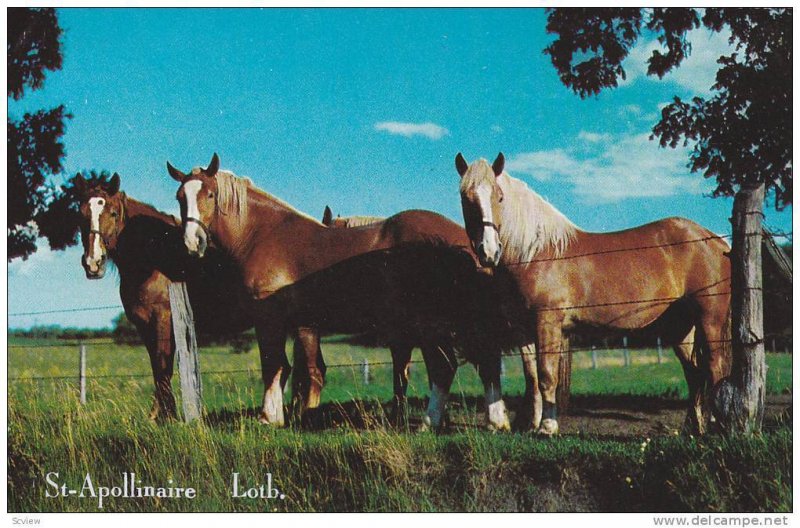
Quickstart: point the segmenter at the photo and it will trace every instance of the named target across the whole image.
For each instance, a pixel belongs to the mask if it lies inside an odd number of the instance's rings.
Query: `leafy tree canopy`
[[[51,204],[61,207],[57,203],[64,195],[48,181],[48,177],[62,171],[62,163],[65,153],[62,141],[66,119],[71,117],[62,104],[55,108],[25,114],[21,120],[7,119],[8,177],[8,258],[26,257],[36,251],[36,237],[46,236],[55,250],[67,246],[57,232],[52,238],[48,227],[38,222]],[[63,32],[58,24],[56,12],[52,9],[8,8],[8,38],[7,51],[8,95],[16,100],[22,98],[27,88],[34,90],[42,87],[46,71],[60,70],[62,62],[60,38]],[[59,224],[51,221],[50,226]]]
[[[688,31],[703,26],[714,32],[729,30],[733,53],[718,58],[719,67],[710,98],[695,96],[688,102],[676,96],[663,110],[651,137],[658,138],[661,147],[691,146],[689,168],[717,181],[713,196],[730,196],[743,186],[756,186],[762,183],[774,194],[776,208],[781,209],[792,202],[792,8],[709,8],[704,11],[690,8],[563,8],[548,10],[547,31],[558,36],[545,50],[564,84],[583,98],[597,94],[605,88],[614,88],[625,75],[623,62],[639,38],[648,33],[656,36],[663,49],[654,51],[648,60],[647,73],[661,78],[691,54],[691,44],[687,38]]]

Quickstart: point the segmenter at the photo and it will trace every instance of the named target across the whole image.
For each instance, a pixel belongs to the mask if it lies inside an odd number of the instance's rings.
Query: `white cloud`
[[[25,260],[21,258],[17,258],[11,261],[8,265],[8,272],[9,276],[16,276],[32,277],[42,272],[54,259],[54,253],[50,248],[48,242],[42,238],[38,238],[36,242],[37,250]]]
[[[413,123],[405,122],[387,121],[375,123],[374,129],[378,131],[384,131],[390,134],[399,135],[406,137],[411,137],[417,135],[423,136],[433,140],[437,140],[450,133],[447,129],[434,123],[429,122],[423,123]]]
[[[687,33],[687,39],[691,44],[691,54],[677,68],[666,74],[663,80],[674,83],[698,94],[709,94],[715,81],[715,76],[719,66],[716,62],[721,55],[728,55],[734,51],[734,47],[728,41],[730,34],[727,30],[719,33],[709,31],[703,26]],[[653,81],[659,81],[657,76],[646,76],[647,62],[655,49],[666,51],[656,39],[647,41],[642,41],[630,51],[628,58],[622,63],[626,73],[626,80],[620,84],[627,85],[644,78]]]
[[[581,131],[578,136],[578,140],[579,139],[586,141],[590,143],[598,143],[602,141],[606,141],[610,138],[610,134],[595,133],[593,132]]]
[[[490,130],[495,133],[501,133],[503,132],[503,128],[499,125],[495,124],[490,127]]]
[[[629,135],[618,135],[602,134],[602,139],[596,142],[579,136],[591,149],[587,152],[580,148],[580,156],[575,151],[560,149],[524,153],[511,157],[507,163],[510,174],[521,173],[527,174],[540,181],[558,179],[571,185],[575,194],[587,203],[613,202],[633,198],[667,197],[682,194],[699,194],[709,190],[701,175],[690,173],[686,166],[688,157],[685,149],[661,149],[655,141],[649,141],[649,132]]]

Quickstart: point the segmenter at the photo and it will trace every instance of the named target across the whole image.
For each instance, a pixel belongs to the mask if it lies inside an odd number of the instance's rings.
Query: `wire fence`
[[[614,300],[576,305],[550,306],[539,306],[535,309],[540,312],[578,310],[631,305],[648,305],[652,307],[671,304],[689,295],[696,297],[730,296],[729,287],[720,291],[721,285],[729,283],[731,278],[725,278],[719,281],[678,297],[662,297],[628,300]],[[536,259],[512,264],[519,265],[556,260],[565,260],[604,254],[658,249],[731,237],[730,233],[661,244],[646,245],[624,248],[615,248],[574,255]],[[9,344],[8,348],[13,350],[24,349],[32,351],[39,349],[68,348],[76,347],[83,350],[86,345],[105,345],[134,344],[120,342],[114,339],[96,339],[85,343],[80,340]],[[9,313],[8,317],[16,317],[52,314],[113,310],[120,310],[125,308],[120,304],[110,305],[64,308],[36,311]],[[590,345],[581,347],[558,348],[557,350],[539,350],[531,353],[539,355],[555,354],[570,355],[576,352],[592,352],[592,368],[597,368],[596,354],[612,351],[620,351],[620,347],[614,347]],[[392,365],[392,361],[369,362],[365,359],[358,362],[325,365],[328,369],[345,368],[360,368],[368,370],[370,366],[379,366]],[[791,349],[791,337],[783,334],[767,334],[764,339],[765,343],[771,344],[771,351],[778,351],[777,343],[782,343],[785,353]],[[137,373],[135,374],[113,374],[82,376],[82,379],[142,378],[151,377],[152,373]],[[76,376],[10,376],[8,381],[39,380],[74,380]],[[257,373],[258,369],[234,369],[228,370],[203,372],[204,375],[241,373],[250,372]],[[626,367],[631,364],[627,337],[623,337],[622,342]],[[662,341],[660,336],[653,345],[657,347],[659,363],[662,358]],[[525,355],[517,351],[505,351],[500,355],[504,357]],[[785,294],[785,290],[762,290],[766,292]],[[704,341],[709,345],[728,342],[728,341]],[[788,232],[779,234],[791,240],[792,233]],[[695,342],[684,342],[683,345],[693,346]],[[170,301],[159,301],[153,304],[167,303]],[[419,363],[423,361],[417,360],[411,363]]]

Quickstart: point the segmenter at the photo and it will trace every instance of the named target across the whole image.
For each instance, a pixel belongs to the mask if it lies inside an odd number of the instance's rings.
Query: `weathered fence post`
[[[624,364],[627,367],[631,366],[631,361],[630,352],[628,348],[628,340],[627,336],[623,336],[622,340],[623,344],[623,348]]]
[[[657,360],[658,364],[662,364],[662,341],[660,336],[658,337],[657,338]]]
[[[716,392],[714,403],[723,426],[728,430],[750,434],[761,429],[764,411],[766,369],[763,330],[762,264],[761,249],[763,205],[765,194],[765,187],[763,183],[757,186],[743,186],[737,193],[734,200],[732,221],[731,280],[732,367],[730,377],[722,382]]]
[[[597,356],[596,347],[595,345],[591,345],[591,353],[592,369],[597,369]]]
[[[175,341],[182,398],[182,405],[185,422],[190,422],[202,418],[202,386],[200,374],[199,361],[193,316],[185,283],[181,282],[174,282],[169,284],[169,295],[174,337]]]
[[[81,404],[86,404],[86,347],[84,343],[79,343],[79,400]]]
[[[369,385],[370,381],[370,371],[369,362],[367,358],[363,358],[361,366],[362,380],[365,385]]]

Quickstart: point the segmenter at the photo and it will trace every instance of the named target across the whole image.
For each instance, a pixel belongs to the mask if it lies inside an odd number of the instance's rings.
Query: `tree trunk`
[[[723,428],[730,432],[750,434],[761,430],[764,412],[766,367],[763,334],[762,260],[761,256],[762,220],[765,189],[763,184],[756,187],[742,188],[736,195],[733,207],[733,234],[731,258],[732,368],[730,378],[721,384],[715,396],[715,403]]]

